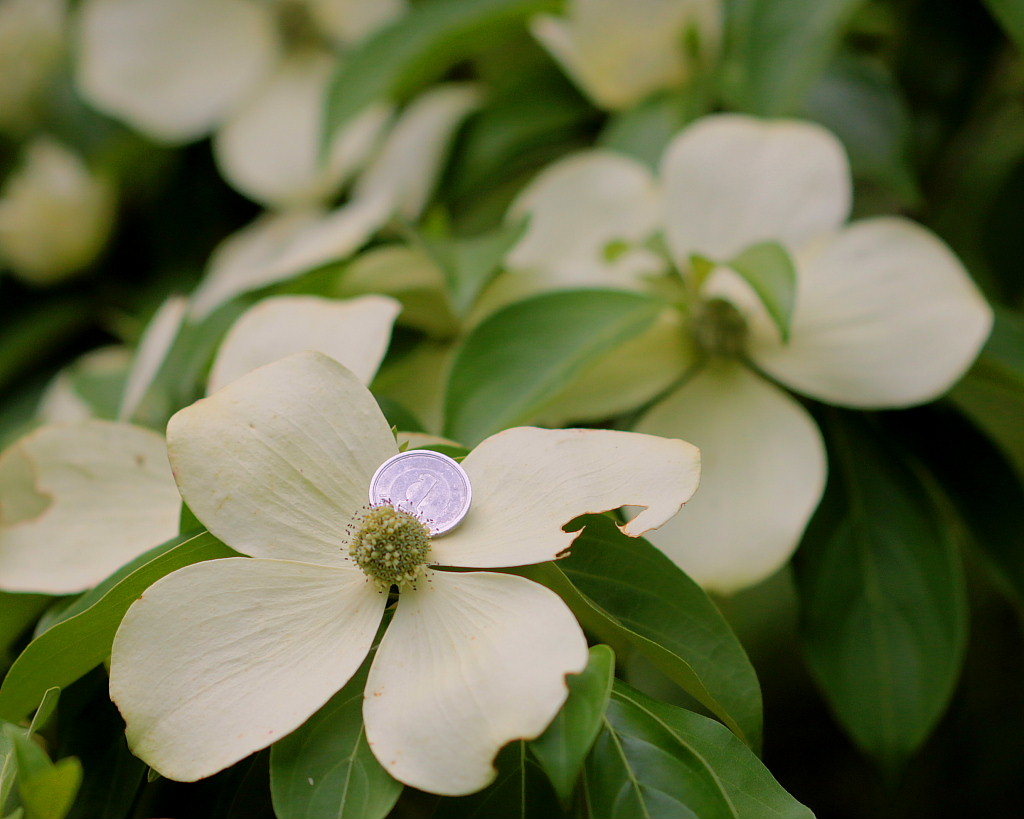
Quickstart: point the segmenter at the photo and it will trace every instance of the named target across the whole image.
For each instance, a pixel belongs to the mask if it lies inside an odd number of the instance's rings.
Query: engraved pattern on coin
[[[457,462],[445,455],[428,450],[411,450],[392,457],[379,467],[371,480],[369,498],[372,505],[388,504],[415,516],[428,526],[431,536],[440,535],[453,529],[463,520],[470,507],[472,491],[468,476]]]

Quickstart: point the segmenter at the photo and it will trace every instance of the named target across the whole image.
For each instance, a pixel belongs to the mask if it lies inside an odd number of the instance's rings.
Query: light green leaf
[[[47,690],[55,686],[66,687],[106,659],[109,654],[115,633],[127,609],[151,584],[173,571],[199,561],[232,556],[237,554],[207,532],[190,537],[174,539],[172,547],[133,571],[111,587],[105,594],[88,608],[53,627],[32,641],[11,667],[0,689],[0,718],[12,722],[18,722],[39,705]]]
[[[644,163],[655,171],[660,164],[665,148],[683,127],[702,113],[697,106],[698,101],[694,96],[685,92],[676,92],[657,95],[633,107],[614,115],[600,135],[599,144],[603,147],[632,157]]]
[[[40,703],[33,717],[28,730],[29,735],[36,733],[44,727],[56,709],[60,697],[61,689],[55,686],[46,690]]]
[[[763,242],[749,247],[728,263],[730,267],[742,276],[755,291],[778,328],[783,341],[788,341],[792,316],[795,305],[797,271],[791,256],[780,244],[773,242]]]
[[[505,307],[483,321],[470,333],[455,359],[446,397],[446,436],[472,446],[494,432],[532,420],[572,379],[605,354],[649,328],[664,306],[646,295],[610,290],[576,290],[541,294]]]
[[[727,18],[726,49],[721,70],[723,96],[730,107],[740,111],[771,117],[797,114],[807,92],[828,61],[848,20],[864,0],[734,0]]]
[[[795,562],[805,654],[838,718],[855,742],[888,774],[894,776],[925,739],[947,705],[960,671],[967,630],[965,591],[960,560],[950,534],[951,524],[898,450],[851,414],[842,417],[836,410],[827,417],[831,473],[825,496],[809,527]]]
[[[388,814],[402,792],[403,786],[383,769],[370,750],[363,725],[362,710],[363,692],[370,663],[366,662],[361,670],[318,712],[296,731],[275,744],[271,752],[271,786],[274,809],[278,819],[382,819]]]
[[[530,749],[544,770],[563,804],[568,806],[585,759],[601,728],[605,710],[611,690],[615,667],[615,654],[608,646],[598,645],[590,648],[589,662],[582,674],[568,676],[569,697],[553,721],[541,736],[529,743]]]
[[[582,814],[589,819],[737,819],[738,815],[718,778],[703,758],[691,748],[681,743],[661,722],[629,700],[613,696],[608,705],[602,730],[586,763],[582,787]]]
[[[714,773],[731,802],[738,819],[813,819],[814,814],[785,791],[755,754],[719,722],[687,710],[652,699],[623,683],[616,681],[613,696],[619,701],[628,702],[654,719],[680,743],[702,759]]]
[[[524,20],[537,12],[553,8],[553,0],[429,0],[414,6],[410,12],[361,43],[348,55],[334,79],[328,100],[325,139],[329,138],[373,102],[381,100],[398,101],[441,76],[453,65],[484,49],[498,47],[509,34],[522,30]]]
[[[756,673],[734,633],[704,591],[661,552],[643,539],[624,536],[609,517],[586,516],[586,531],[574,542],[570,555],[558,561],[516,570],[560,594],[586,629],[612,646],[621,658],[633,650],[640,653],[723,721],[750,747],[760,747],[762,724],[762,700]]]
[[[1014,41],[1019,48],[1024,48],[1024,0],[986,0],[987,5],[993,15],[1001,24],[1006,32]]]
[[[19,793],[26,819],[63,819],[71,809],[82,780],[82,766],[76,758],[68,757],[53,764],[41,748],[27,734],[12,733],[18,770],[17,778]]]

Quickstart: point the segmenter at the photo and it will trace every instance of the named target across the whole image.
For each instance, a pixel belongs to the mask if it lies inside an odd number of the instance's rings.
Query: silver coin
[[[428,450],[410,450],[389,458],[376,471],[370,483],[369,498],[372,505],[389,504],[413,515],[427,525],[432,535],[437,536],[452,530],[464,519],[470,507],[472,492],[468,475],[456,461],[446,455]]]

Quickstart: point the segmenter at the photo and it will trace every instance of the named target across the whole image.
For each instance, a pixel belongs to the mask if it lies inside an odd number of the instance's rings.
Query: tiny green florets
[[[414,516],[388,505],[381,505],[370,509],[361,519],[349,545],[349,554],[364,573],[373,580],[382,592],[394,585],[414,584],[427,561],[430,548],[430,536],[428,527]]]

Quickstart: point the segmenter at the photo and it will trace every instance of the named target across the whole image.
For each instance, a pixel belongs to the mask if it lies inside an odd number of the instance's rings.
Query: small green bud
[[[427,561],[430,549],[429,527],[412,515],[388,505],[371,507],[362,518],[348,548],[349,554],[363,572],[372,579],[381,591],[386,591],[393,585],[401,586],[415,583]]]
[[[708,354],[736,357],[742,355],[746,344],[747,334],[747,323],[741,312],[732,303],[720,298],[713,298],[703,303],[695,313],[693,325],[693,333],[696,344]]]

